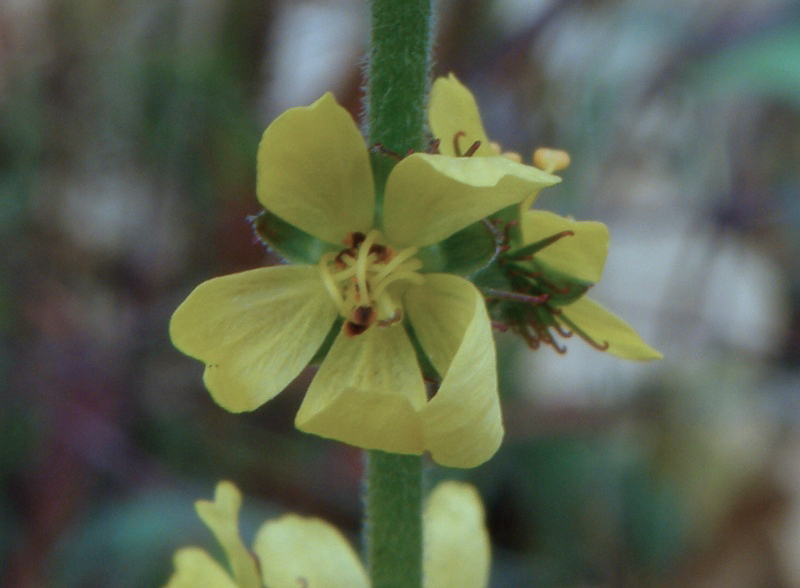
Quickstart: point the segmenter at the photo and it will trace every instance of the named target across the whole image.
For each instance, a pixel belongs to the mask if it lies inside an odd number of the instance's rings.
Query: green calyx
[[[257,237],[264,245],[288,262],[296,264],[316,264],[323,254],[340,249],[288,223],[269,211],[264,210],[257,215],[248,218]]]

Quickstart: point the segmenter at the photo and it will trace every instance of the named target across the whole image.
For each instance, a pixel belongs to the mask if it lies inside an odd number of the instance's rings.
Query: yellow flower
[[[183,352],[206,363],[204,381],[215,401],[231,412],[252,411],[276,395],[294,379],[332,335],[333,342],[307,393],[295,420],[301,430],[365,448],[417,455],[427,450],[440,465],[472,468],[494,455],[503,433],[497,390],[495,356],[491,328],[482,295],[470,282],[456,275],[435,272],[415,256],[421,248],[432,245],[502,208],[517,204],[530,193],[559,179],[499,156],[479,161],[419,153],[403,158],[389,174],[384,196],[377,205],[369,154],[351,116],[328,93],[309,107],[289,109],[266,129],[259,149],[257,193],[260,202],[268,212],[322,243],[313,264],[263,268],[210,280],[197,287],[174,313],[170,326],[171,341]],[[428,394],[418,362],[416,342],[442,380],[440,387]],[[336,333],[330,331],[339,320],[344,324]]]
[[[198,501],[195,506],[199,516],[212,532],[222,547],[228,561],[230,572],[217,562],[203,549],[195,547],[182,548],[174,556],[175,571],[165,588],[344,588],[369,588],[369,579],[355,551],[337,529],[322,520],[290,514],[263,524],[256,535],[252,554],[245,546],[238,531],[238,515],[242,500],[241,494],[232,483],[223,481],[217,485],[214,501]],[[424,571],[426,588],[485,588],[488,583],[490,560],[490,542],[484,523],[483,507],[475,488],[455,481],[438,484],[428,499],[424,515]]]
[[[607,228],[600,222],[579,222],[544,211],[530,209],[536,193],[523,200],[517,215],[496,220],[505,223],[501,231],[507,241],[505,249],[488,268],[475,276],[475,283],[483,286],[492,317],[521,335],[532,348],[546,343],[561,353],[566,350],[556,341],[556,336],[577,335],[597,348],[623,358],[641,360],[662,358],[661,353],[646,344],[627,323],[584,295],[589,288],[600,280],[608,250],[609,236]],[[442,154],[474,158],[493,157],[502,151],[486,137],[474,96],[452,73],[448,78],[439,78],[433,84],[429,109],[429,124]],[[537,149],[533,156],[533,163],[550,173],[569,166],[569,157],[565,152],[552,149]],[[503,153],[507,157],[519,161],[520,155],[513,153]]]
[[[499,257],[498,262],[511,283],[510,289],[519,294],[544,299],[539,302],[497,298],[490,302],[490,307],[498,312],[511,328],[522,335],[526,342],[534,348],[543,343],[563,352],[554,336],[567,337],[574,334],[599,349],[625,359],[638,360],[661,359],[663,355],[643,341],[633,328],[621,319],[583,294],[600,279],[607,255],[609,240],[608,230],[602,223],[590,221],[574,221],[546,211],[528,210],[520,214],[521,243]],[[549,243],[530,256],[525,248],[542,242]]]

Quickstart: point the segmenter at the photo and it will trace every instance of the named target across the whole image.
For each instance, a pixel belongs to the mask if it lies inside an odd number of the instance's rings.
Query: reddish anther
[[[463,157],[471,157],[477,150],[480,147],[481,143],[480,141],[475,141],[468,149],[463,155]]]

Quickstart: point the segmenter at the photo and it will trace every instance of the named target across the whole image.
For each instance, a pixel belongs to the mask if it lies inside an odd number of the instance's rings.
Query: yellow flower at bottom
[[[397,163],[388,178],[382,206],[377,207],[369,156],[362,137],[348,113],[328,93],[309,107],[289,109],[266,129],[258,153],[258,199],[268,212],[325,244],[313,264],[263,268],[210,280],[197,287],[173,314],[169,331],[175,347],[205,363],[204,381],[215,401],[232,413],[256,409],[284,389],[318,352],[339,319],[343,322],[297,413],[296,426],[304,431],[361,447],[396,453],[419,454],[427,450],[439,464],[455,467],[474,467],[496,452],[503,434],[497,388],[494,343],[482,294],[462,276],[428,272],[416,255],[419,248],[432,245],[504,207],[519,203],[527,194],[558,179],[500,156],[477,161],[416,152]],[[417,342],[442,380],[436,392],[426,390],[413,342]]]
[[[238,516],[242,496],[231,482],[219,482],[214,501],[198,501],[196,506],[198,513],[222,546],[233,573],[229,573],[204,550],[194,547],[183,548],[176,553],[174,559],[175,571],[165,588],[324,588],[369,588],[368,576],[354,550],[338,530],[324,521],[290,514],[264,524],[257,532],[252,555],[244,546],[238,532]],[[438,485],[428,498],[423,525],[425,548],[424,575],[426,588],[485,588],[488,583],[490,560],[490,541],[484,523],[483,507],[475,489],[468,485],[456,482],[445,482]]]

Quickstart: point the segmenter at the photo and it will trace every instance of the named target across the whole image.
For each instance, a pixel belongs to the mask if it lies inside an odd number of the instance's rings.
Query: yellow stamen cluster
[[[397,253],[390,247],[378,243],[381,234],[376,230],[372,230],[366,236],[361,233],[350,233],[345,242],[349,247],[337,253],[327,253],[320,258],[319,265],[324,285],[345,321],[345,332],[350,335],[358,335],[375,323],[383,327],[398,323],[403,319],[402,307],[388,289],[390,285],[399,281],[407,281],[418,285],[423,283],[424,277],[418,272],[423,263],[413,257],[418,249],[411,247]]]

